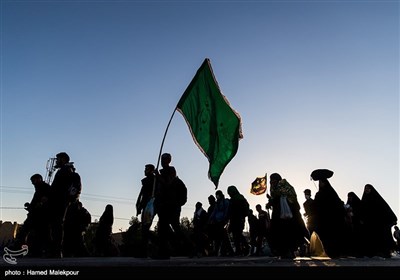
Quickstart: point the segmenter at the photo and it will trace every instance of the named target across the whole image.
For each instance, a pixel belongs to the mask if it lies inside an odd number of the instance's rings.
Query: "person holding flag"
[[[177,175],[175,167],[170,165],[172,158],[171,154],[165,152],[161,157],[161,162],[162,168],[156,176],[156,180],[158,181],[158,187],[156,191],[154,203],[155,211],[159,218],[158,224],[159,244],[159,250],[158,255],[154,258],[161,259],[169,259],[171,255],[169,243],[172,229],[175,238],[186,245],[189,243],[182,231],[180,224],[181,207],[186,203],[187,195],[187,190],[185,184]]]

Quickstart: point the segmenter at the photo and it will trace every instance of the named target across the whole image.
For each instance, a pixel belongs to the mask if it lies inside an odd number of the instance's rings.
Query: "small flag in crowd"
[[[251,186],[250,193],[256,195],[260,195],[266,192],[267,187],[266,184],[266,176],[262,177],[258,177],[252,182]]]

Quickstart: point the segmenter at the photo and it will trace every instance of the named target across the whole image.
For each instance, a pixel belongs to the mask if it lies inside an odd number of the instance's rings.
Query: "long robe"
[[[315,230],[319,237],[324,247],[324,249],[328,256],[332,258],[337,258],[343,253],[345,244],[344,241],[346,230],[345,218],[346,212],[344,207],[344,203],[340,198],[327,179],[321,179],[319,183],[319,189],[314,198],[314,218]]]
[[[309,241],[309,233],[302,218],[300,211],[300,206],[298,202],[296,193],[293,187],[288,183],[286,179],[282,179],[277,186],[271,186],[270,192],[271,192],[272,215],[271,220],[271,244],[269,244],[274,254],[285,258],[290,257],[288,258],[294,257],[294,252],[300,247],[304,245],[307,238]],[[292,218],[286,219],[281,219],[281,204],[280,200],[281,196],[286,196],[288,204],[293,216]]]
[[[369,194],[364,190],[361,200],[361,219],[363,227],[362,230],[362,236],[364,251],[365,255],[370,257],[375,256],[379,256],[387,258],[391,257],[391,252],[395,247],[395,243],[391,231],[391,227],[397,223],[397,217],[387,203],[372,185],[367,184],[365,188],[369,187],[371,190]]]

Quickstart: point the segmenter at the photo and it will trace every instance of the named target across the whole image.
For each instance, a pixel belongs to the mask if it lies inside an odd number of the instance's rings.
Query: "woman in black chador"
[[[353,191],[347,193],[347,201],[345,206],[346,212],[346,226],[347,230],[346,239],[346,249],[347,255],[352,256],[359,257],[363,257],[362,243],[361,241],[362,231],[362,227],[360,218],[361,204],[361,200]]]
[[[369,257],[378,256],[390,258],[392,250],[394,250],[395,246],[391,231],[391,227],[397,224],[397,217],[387,203],[371,184],[365,184],[364,191],[361,200],[360,218],[362,225],[364,254]]]
[[[333,175],[332,171],[325,169],[319,169],[313,171],[311,174],[311,178],[315,181],[319,181],[319,189],[314,198],[314,209],[315,213],[314,217],[315,231],[318,235],[323,245],[325,251],[328,256],[332,258],[340,257],[344,253],[346,226],[345,218],[346,214],[344,203],[333,188],[328,180]]]
[[[99,220],[98,226],[96,232],[94,241],[95,249],[95,256],[102,257],[118,256],[118,249],[113,241],[112,234],[112,228],[114,220],[113,210],[113,206],[111,204],[107,204],[104,211]]]

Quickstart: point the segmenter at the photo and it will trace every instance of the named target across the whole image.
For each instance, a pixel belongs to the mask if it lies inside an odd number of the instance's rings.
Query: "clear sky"
[[[128,229],[131,217],[136,215],[135,204],[147,162],[156,165],[165,129],[178,101],[204,59],[209,58],[221,90],[242,119],[243,136],[237,154],[227,166],[220,179],[219,187],[225,194],[228,186],[235,185],[249,201],[253,210],[258,202],[264,206],[267,201],[265,195],[250,195],[250,184],[257,176],[278,172],[295,187],[300,205],[304,202],[303,189],[310,188],[314,197],[318,183],[310,180],[310,174],[314,169],[327,168],[336,172],[330,181],[344,202],[348,192],[353,191],[361,198],[364,184],[371,183],[387,201],[399,218],[399,47],[400,1],[106,1],[34,1],[1,0],[1,55],[0,75],[1,105],[0,220],[23,222],[26,216],[23,204],[31,199],[34,191],[29,179],[34,173],[46,174],[46,161],[62,150],[68,153],[83,181],[81,200],[94,220],[99,218],[108,202],[114,205],[114,232]],[[215,192],[215,185],[207,178],[208,161],[194,143],[182,115],[176,112],[167,133],[162,151],[173,154],[172,164],[188,188],[188,200],[181,215],[192,218],[196,201],[208,207],[207,197]]]

